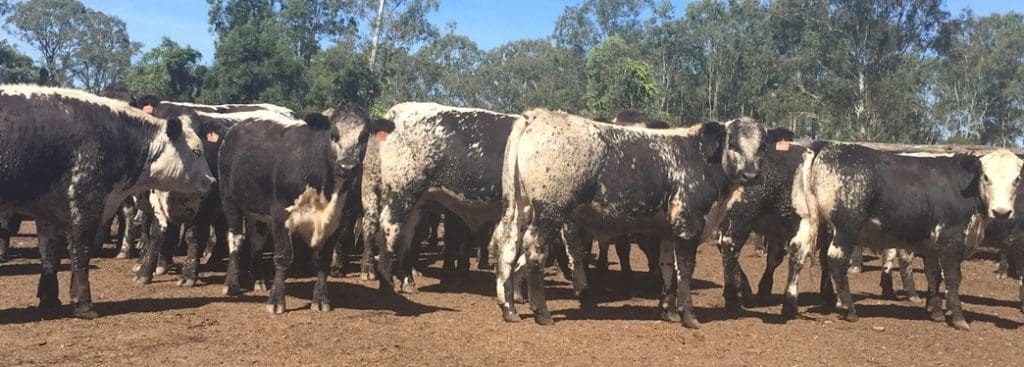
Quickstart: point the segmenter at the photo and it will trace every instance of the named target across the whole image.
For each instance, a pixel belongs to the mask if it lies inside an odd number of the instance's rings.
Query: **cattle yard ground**
[[[721,262],[717,249],[704,245],[698,257],[694,300],[702,328],[694,331],[658,320],[657,295],[654,282],[633,282],[649,289],[623,292],[613,250],[611,272],[591,278],[600,302],[597,309],[581,310],[572,298],[571,285],[553,270],[547,273],[549,304],[557,324],[542,328],[526,317],[518,325],[502,322],[494,298],[493,274],[475,270],[457,286],[440,285],[440,261],[435,261],[418,281],[421,293],[404,297],[379,297],[375,282],[365,282],[354,276],[330,281],[334,312],[323,313],[308,310],[313,278],[290,279],[286,315],[272,316],[263,311],[267,292],[251,292],[235,299],[222,296],[223,270],[201,274],[207,285],[191,288],[178,288],[175,275],[156,276],[152,285],[140,286],[131,282],[133,260],[93,259],[90,275],[99,319],[88,321],[66,318],[41,321],[34,307],[39,268],[32,222],[24,224],[21,237],[14,237],[13,258],[0,266],[0,365],[76,364],[159,365],[286,365],[364,365],[372,362],[387,365],[769,365],[1018,365],[1024,356],[1024,316],[1017,309],[1017,282],[995,277],[993,256],[964,262],[963,302],[972,331],[962,333],[944,324],[932,322],[921,305],[880,299],[878,259],[865,255],[865,273],[850,276],[861,319],[856,323],[841,322],[835,314],[816,313],[818,266],[811,266],[801,275],[802,318],[786,322],[778,317],[787,264],[777,270],[771,305],[748,308],[740,317],[731,317],[724,309],[721,294]],[[740,261],[755,284],[765,263],[748,245]],[[66,304],[69,275],[66,259],[60,272],[61,300]],[[633,250],[633,269],[646,270],[642,252]],[[918,288],[924,288],[924,276],[917,270]],[[528,306],[520,305],[520,314],[529,316]]]

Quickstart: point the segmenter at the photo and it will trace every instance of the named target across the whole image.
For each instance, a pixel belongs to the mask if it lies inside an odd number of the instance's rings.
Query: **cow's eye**
[[[987,174],[983,174],[982,179],[982,180],[984,183],[988,183],[989,182],[989,178],[988,178]]]
[[[203,150],[199,149],[193,149],[192,152],[198,157],[202,157],[203,155]]]
[[[1015,178],[1015,179],[1013,183],[1014,185],[1018,185],[1020,183],[1021,179],[1022,178],[1019,177]]]
[[[332,132],[330,136],[330,139],[335,142],[338,142],[340,139],[340,134],[336,133],[337,132]]]

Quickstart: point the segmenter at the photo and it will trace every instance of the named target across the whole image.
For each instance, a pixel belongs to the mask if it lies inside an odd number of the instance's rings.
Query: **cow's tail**
[[[523,217],[523,199],[524,192],[521,181],[521,176],[517,162],[517,156],[520,139],[528,123],[527,117],[520,117],[514,123],[506,144],[502,166],[501,185],[501,199],[503,207],[502,219],[497,229],[503,233],[496,233],[489,246],[491,253],[498,254],[502,245],[500,242],[517,241],[518,234],[521,230],[520,223],[527,218]]]
[[[803,154],[802,161],[797,170],[794,180],[791,199],[794,210],[800,218],[799,229],[790,242],[790,256],[806,256],[814,252],[820,234],[821,218],[818,208],[817,198],[813,183],[813,165],[821,147],[817,146],[807,149]]]

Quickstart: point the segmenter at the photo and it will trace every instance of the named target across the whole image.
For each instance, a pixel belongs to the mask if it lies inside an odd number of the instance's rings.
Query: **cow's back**
[[[448,107],[430,103],[405,103],[393,107],[385,117],[394,121],[397,129],[380,146],[380,182],[392,191],[399,191],[426,189],[431,191],[456,193],[459,200],[468,205],[485,205],[498,204],[501,186],[500,179],[505,147],[514,122],[518,116],[502,114],[483,110]]]
[[[136,180],[142,172],[149,147],[145,142],[151,135],[156,134],[156,126],[130,130],[128,124],[141,124],[108,107],[80,100],[52,95],[30,94],[27,98],[25,95],[0,93],[0,186],[0,203],[31,201],[46,194],[60,185],[68,185],[76,174],[80,177],[83,170],[88,170],[95,185],[110,187],[118,183]]]

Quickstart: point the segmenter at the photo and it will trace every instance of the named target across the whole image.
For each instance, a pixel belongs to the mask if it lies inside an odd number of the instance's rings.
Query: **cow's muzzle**
[[[998,208],[990,210],[990,217],[996,219],[1001,219],[1001,220],[1013,218],[1014,210],[1007,208]]]

